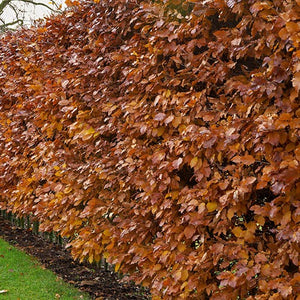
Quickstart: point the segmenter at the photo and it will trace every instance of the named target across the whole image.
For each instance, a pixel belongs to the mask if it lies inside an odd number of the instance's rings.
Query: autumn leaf
[[[250,7],[250,10],[252,13],[256,13],[260,11],[265,9],[269,9],[270,7],[270,5],[266,2],[261,2],[259,1],[255,3]]]
[[[185,251],[187,247],[186,248],[186,244],[185,244],[179,243],[181,244],[178,244],[177,248],[180,252],[184,252]]]
[[[117,262],[114,269],[116,273],[117,272],[118,272],[120,268],[121,264],[118,262]]]
[[[166,125],[170,123],[174,120],[174,115],[171,115],[167,117],[164,121],[164,122]]]
[[[240,228],[242,227],[234,227],[234,230],[233,228],[232,232],[236,237],[240,238],[244,236],[244,231]]]
[[[294,74],[292,81],[293,85],[298,93],[300,89],[300,72],[298,72]]]
[[[184,234],[187,239],[188,239],[192,238],[196,231],[195,227],[191,225],[187,226],[184,230]]]
[[[176,128],[181,124],[182,120],[182,118],[180,117],[174,117],[174,119],[172,121],[172,125]]]
[[[181,281],[186,281],[189,277],[189,272],[185,269],[186,270],[182,270],[181,275]]]
[[[198,157],[195,157],[191,160],[190,165],[192,168],[196,166],[198,162]]]
[[[152,158],[152,162],[155,164],[160,163],[165,157],[165,152],[161,151],[159,152],[157,152],[153,154]]]
[[[161,269],[162,265],[160,264],[156,264],[153,268],[154,271],[159,271]]]
[[[246,165],[250,165],[254,163],[255,162],[255,158],[253,156],[249,155],[244,155],[246,156],[236,156],[231,160],[236,163],[241,163]]]
[[[218,206],[217,202],[208,202],[206,205],[208,212],[211,212],[216,210]]]
[[[180,280],[182,275],[182,274],[181,270],[178,270],[173,273],[173,277],[176,282]]]
[[[220,285],[225,286],[229,286],[233,288],[235,288],[236,287],[238,278],[231,272],[227,271],[225,271],[216,277],[220,280]]]
[[[107,237],[110,237],[112,235],[110,231],[110,230],[107,229],[103,231],[103,235]]]
[[[167,116],[163,113],[159,113],[155,115],[154,120],[159,121],[163,121],[166,117]]]
[[[179,158],[178,159],[173,161],[172,165],[174,168],[175,169],[179,169],[179,168],[181,165],[183,161],[183,160],[181,157]]]

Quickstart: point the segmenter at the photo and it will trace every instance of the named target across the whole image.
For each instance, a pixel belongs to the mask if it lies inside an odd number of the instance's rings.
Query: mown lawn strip
[[[56,299],[66,300],[69,299],[91,299],[88,295],[80,291],[68,284],[64,282],[53,273],[45,268],[34,258],[15,248],[0,238],[0,299],[24,300],[31,299],[47,300]]]

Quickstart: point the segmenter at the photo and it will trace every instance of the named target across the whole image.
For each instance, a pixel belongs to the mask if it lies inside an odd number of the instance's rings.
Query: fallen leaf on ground
[[[85,280],[87,281],[82,281],[80,284],[80,286],[92,286],[96,284],[96,282],[92,280]]]

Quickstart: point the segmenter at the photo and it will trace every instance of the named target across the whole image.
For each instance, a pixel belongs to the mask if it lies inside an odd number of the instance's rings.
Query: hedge
[[[300,247],[300,110],[299,105],[300,71],[299,0],[272,1],[128,0],[103,0],[95,2],[74,2],[64,14],[51,17],[34,27],[11,32],[0,37],[0,208],[21,215],[31,215],[41,223],[40,229],[47,232],[53,230],[70,239],[69,246],[75,259],[97,261],[104,257],[120,271],[136,282],[150,287],[154,299],[299,299],[300,289],[299,253]]]

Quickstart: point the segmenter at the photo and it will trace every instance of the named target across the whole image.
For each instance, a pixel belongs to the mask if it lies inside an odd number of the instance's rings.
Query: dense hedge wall
[[[0,207],[21,214],[30,214],[39,220],[43,231],[55,230],[70,239],[71,251],[75,258],[97,261],[103,256],[131,278],[151,288],[154,299],[295,299],[300,293],[299,251],[300,247],[300,145],[300,110],[299,105],[300,71],[299,1],[244,1],[198,0],[176,1],[102,0],[97,3],[85,2],[74,6],[61,16],[51,18],[37,27],[6,34],[0,39]]]

